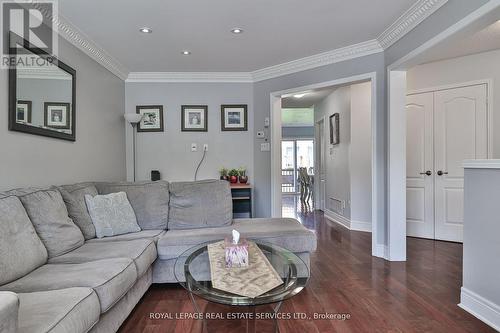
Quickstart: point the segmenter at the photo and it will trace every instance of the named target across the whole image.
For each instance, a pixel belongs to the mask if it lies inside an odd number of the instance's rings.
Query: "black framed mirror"
[[[76,110],[75,106],[76,94],[76,71],[55,57],[38,48],[33,46],[26,40],[14,33],[10,32],[9,39],[11,60],[9,70],[9,130],[22,132],[72,141],[76,141]]]

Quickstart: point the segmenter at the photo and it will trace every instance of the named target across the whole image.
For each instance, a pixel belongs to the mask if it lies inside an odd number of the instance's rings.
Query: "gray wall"
[[[326,191],[325,208],[350,219],[351,215],[351,208],[350,204],[351,196],[350,152],[351,140],[351,86],[346,86],[337,89],[316,105],[314,109],[315,122],[324,117],[326,121],[325,135],[327,136],[326,143],[328,148],[325,156],[326,180],[325,193]],[[329,117],[334,113],[339,113],[339,127],[340,141],[338,145],[333,146],[329,145]],[[332,199],[341,200],[344,204],[345,208],[340,207],[337,210],[337,206]]]
[[[326,208],[345,217],[354,223],[367,225],[371,223],[372,194],[371,173],[372,175],[371,156],[372,151],[371,142],[371,81],[342,87],[336,90],[315,106],[315,123],[325,116],[327,126],[325,135],[329,136],[329,116],[338,112],[340,116],[340,145],[330,146],[328,137],[326,138],[327,148],[325,165],[326,169]],[[344,210],[335,209],[337,205],[332,205],[327,198],[331,197],[343,200],[346,206]]]
[[[8,131],[8,74],[6,70],[0,70],[0,146],[0,189],[28,186],[41,186],[91,180],[125,180],[125,141],[123,116],[125,96],[125,83],[60,37],[59,46],[59,58],[77,71],[76,89],[76,115],[77,119],[76,142],[71,142],[17,132]]]
[[[371,82],[367,82],[351,85],[351,147],[350,151],[351,197],[351,222],[371,223],[372,207],[372,168],[371,164],[372,160],[372,139],[371,135],[372,131],[371,124]]]
[[[199,171],[198,179],[219,177],[218,171],[222,166],[229,168],[247,167],[250,182],[254,182],[253,175],[253,131],[252,83],[126,83],[126,111],[135,114],[137,105],[160,104],[164,109],[164,132],[142,133],[137,133],[137,180],[149,179],[151,169],[160,170],[163,179],[170,181],[178,181],[193,180],[195,169],[203,154],[203,144],[208,143],[209,149],[205,160]],[[221,104],[248,104],[248,131],[226,132],[221,132]],[[181,132],[181,105],[208,105],[208,132]],[[128,178],[132,179],[132,144],[131,127],[127,126],[127,162]],[[191,143],[198,143],[198,152],[191,152]]]
[[[500,197],[500,169],[465,169],[465,192],[464,225],[463,258],[463,288],[470,291],[500,307],[500,290],[499,286],[500,276],[500,265],[498,265],[498,256],[500,252],[500,243],[499,239],[500,233],[500,210],[498,202]]]

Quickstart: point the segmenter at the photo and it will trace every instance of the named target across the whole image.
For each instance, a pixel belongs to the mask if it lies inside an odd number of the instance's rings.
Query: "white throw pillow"
[[[85,199],[88,211],[96,230],[96,237],[99,238],[141,231],[140,227],[138,226],[136,216],[132,207],[127,197],[125,192],[118,192],[105,195],[97,195],[93,197],[90,195],[85,195]]]

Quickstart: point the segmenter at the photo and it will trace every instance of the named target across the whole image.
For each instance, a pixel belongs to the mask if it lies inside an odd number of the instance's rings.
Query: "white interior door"
[[[410,236],[428,238],[434,238],[434,174],[433,163],[434,159],[433,144],[433,104],[434,94],[431,92],[413,95],[408,95],[406,109],[407,117],[407,135],[406,150],[407,158],[406,169],[407,177],[406,181],[407,185],[406,197],[407,203],[407,235]]]
[[[487,126],[487,85],[478,85],[435,92],[434,115],[434,133],[435,169],[436,173],[435,180],[435,239],[463,242],[464,181],[464,170],[461,163],[466,159],[487,159],[487,139],[488,135]]]

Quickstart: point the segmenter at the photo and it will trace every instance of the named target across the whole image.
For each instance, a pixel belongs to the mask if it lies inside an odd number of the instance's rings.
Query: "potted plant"
[[[237,169],[231,169],[228,174],[230,179],[230,182],[233,183],[237,183],[238,181],[238,179],[239,173]]]
[[[228,173],[228,169],[224,167],[223,167],[219,170],[220,176],[220,180],[224,180],[228,181],[229,180]]]
[[[242,184],[246,184],[248,181],[248,176],[246,174],[246,168],[242,167],[241,166],[238,170],[239,178],[239,182]]]

